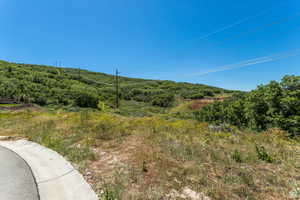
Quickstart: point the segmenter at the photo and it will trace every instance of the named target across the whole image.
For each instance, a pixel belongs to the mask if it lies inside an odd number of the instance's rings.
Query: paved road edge
[[[21,140],[11,141],[0,141],[0,145],[8,149],[16,154],[23,159],[30,169],[32,173],[36,183],[39,194],[39,199],[42,200],[98,200],[98,197],[89,184],[85,181],[83,177],[64,157],[60,155],[56,152],[52,150],[42,146],[36,143],[25,140]]]

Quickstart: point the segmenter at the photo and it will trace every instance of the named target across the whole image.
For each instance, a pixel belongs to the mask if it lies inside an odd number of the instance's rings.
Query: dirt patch
[[[17,136],[16,136],[0,136],[0,141],[14,141],[19,140],[24,138]]]
[[[217,101],[223,101],[227,98],[203,98],[205,99],[190,100],[191,102],[189,106],[190,109],[194,110],[198,110],[208,105]]]
[[[140,145],[136,137],[137,136],[131,136],[124,138],[124,141],[108,141],[93,149],[93,151],[98,155],[98,160],[92,162],[86,170],[84,176],[89,183],[94,186],[98,193],[101,194],[105,185],[114,182],[116,177],[116,173],[128,174],[130,170],[130,167],[134,161],[134,156],[138,145]]]
[[[4,107],[6,106],[0,107],[0,110],[6,110],[13,111],[17,111],[29,109],[37,110],[41,109],[39,107],[33,104],[24,104],[20,105],[11,107]]]

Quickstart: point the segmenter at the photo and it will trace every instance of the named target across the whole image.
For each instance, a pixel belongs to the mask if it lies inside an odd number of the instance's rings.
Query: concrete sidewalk
[[[40,196],[40,200],[98,200],[98,198],[90,186],[84,179],[82,175],[67,161],[60,155],[52,150],[35,143],[24,140],[18,140],[16,141],[0,141],[0,145],[9,149],[13,151],[24,159],[28,164],[31,168],[37,183],[38,187],[38,191]]]

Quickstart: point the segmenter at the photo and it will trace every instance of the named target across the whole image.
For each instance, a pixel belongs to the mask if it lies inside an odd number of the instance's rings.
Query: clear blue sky
[[[99,72],[112,73],[117,66],[124,76],[203,83],[230,89],[250,90],[271,80],[278,80],[286,74],[300,75],[300,0],[254,0],[250,1],[228,0],[92,0],[0,0],[0,59],[16,62],[52,65],[59,59],[64,67],[79,67]],[[248,61],[239,65],[231,65],[255,58],[258,60]]]

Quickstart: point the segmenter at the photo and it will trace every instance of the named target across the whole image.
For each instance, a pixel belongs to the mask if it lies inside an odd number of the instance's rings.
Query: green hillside
[[[10,63],[4,61],[0,61],[0,98],[10,98],[15,99],[21,102],[30,103],[35,103],[41,105],[59,105],[97,108],[100,102],[109,107],[114,107],[116,97],[115,82],[115,77],[111,75],[70,68],[60,68],[48,66],[25,64]],[[207,96],[214,96],[233,92],[231,91],[200,84],[178,83],[171,81],[150,80],[122,77],[120,77],[120,97],[121,101],[125,101],[125,105],[135,105],[137,106],[145,104],[157,107],[172,107],[178,98],[185,99],[201,98]]]

